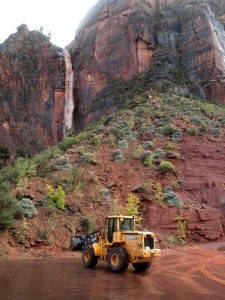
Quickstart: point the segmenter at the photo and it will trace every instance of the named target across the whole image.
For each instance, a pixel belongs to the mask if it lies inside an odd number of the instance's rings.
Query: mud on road
[[[130,266],[126,272],[122,274],[114,274],[109,271],[105,262],[100,262],[94,270],[84,268],[80,258],[9,261],[0,261],[0,300],[18,300],[69,299],[92,300],[111,299],[120,300],[171,299],[185,300],[196,299],[213,300],[225,298],[225,243],[223,244],[213,244],[202,247],[190,247],[164,250],[161,257],[154,259],[151,268],[146,272],[142,273],[138,273]]]

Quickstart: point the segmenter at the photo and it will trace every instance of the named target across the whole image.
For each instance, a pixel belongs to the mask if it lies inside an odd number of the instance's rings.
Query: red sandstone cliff
[[[154,7],[147,1],[140,1],[135,0],[131,1],[99,1],[95,8],[91,11],[87,21],[83,23],[74,42],[70,44],[69,48],[72,58],[74,72],[75,114],[74,112],[75,124],[75,130],[78,131],[84,127],[92,117],[92,112],[89,113],[94,96],[104,88],[109,78],[117,78],[130,79],[133,75],[145,70],[148,70],[151,63],[155,44],[153,36],[153,26],[152,19],[148,17],[154,11]]]
[[[75,39],[68,47],[72,61],[74,75],[73,90],[75,105],[73,116],[74,131],[78,132],[86,127],[91,120],[97,120],[103,115],[114,111],[122,103],[118,103],[112,98],[106,98],[98,102],[98,95],[107,87],[109,80],[121,78],[130,80],[136,74],[146,70],[150,82],[184,94],[192,93],[203,98],[214,99],[225,104],[225,92],[224,87],[225,73],[225,30],[225,3],[221,0],[205,0],[200,1],[190,0],[100,0],[89,13],[78,31]],[[30,32],[25,24],[18,28],[18,32],[10,36],[0,47],[0,144],[5,144],[14,152],[17,148],[24,146],[36,151],[50,145],[56,144],[62,137],[64,116],[65,60],[61,49],[51,44],[45,36],[37,31]]]
[[[64,112],[65,63],[62,49],[51,44],[47,37],[42,34],[38,31],[29,31],[26,25],[21,25],[18,29],[17,33],[10,35],[8,39],[0,47],[0,144],[5,144],[13,152],[20,147],[28,147],[31,152],[39,150],[44,148],[48,145],[56,144],[62,137],[62,127]]]
[[[96,119],[103,114],[110,112],[118,106],[112,100],[95,105],[95,98],[107,85],[109,78],[116,78],[131,79],[133,75],[143,71],[149,71],[149,79],[154,83],[162,82],[167,87],[186,94],[191,92],[198,96],[210,99],[214,98],[225,104],[224,76],[225,68],[225,33],[224,29],[225,19],[225,6],[224,1],[220,0],[213,1],[209,0],[204,1],[158,0],[101,0],[89,13],[77,33],[75,40],[68,46],[72,59],[74,74],[74,84],[75,106],[74,117],[75,131],[82,130],[92,119]]]

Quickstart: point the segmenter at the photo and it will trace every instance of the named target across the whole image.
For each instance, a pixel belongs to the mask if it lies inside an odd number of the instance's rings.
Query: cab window
[[[117,219],[115,218],[110,218],[112,219],[108,219],[108,240],[111,244],[113,240],[113,234],[117,229]]]
[[[122,219],[124,218],[120,219],[120,230],[125,231],[130,231],[134,230],[133,223],[133,219]]]

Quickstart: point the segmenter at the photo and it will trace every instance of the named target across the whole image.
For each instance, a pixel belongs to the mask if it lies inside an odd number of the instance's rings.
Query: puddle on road
[[[115,274],[109,271],[105,262],[99,262],[95,269],[88,269],[84,268],[80,258],[60,259],[31,260],[23,261],[0,261],[0,300],[68,300],[72,299],[79,300],[152,300],[188,300],[192,299],[205,300],[205,295],[210,295],[210,299],[225,299],[220,295],[225,295],[222,291],[224,287],[204,276],[199,270],[199,262],[201,258],[203,248],[199,247],[193,248],[185,248],[174,250],[170,250],[160,257],[154,260],[150,269],[146,272],[138,273],[130,266],[127,271],[122,274]],[[204,252],[211,253],[211,249],[204,249]],[[220,249],[225,249],[225,245],[220,245]]]
[[[218,248],[219,251],[224,252],[225,250],[225,246],[222,246]]]

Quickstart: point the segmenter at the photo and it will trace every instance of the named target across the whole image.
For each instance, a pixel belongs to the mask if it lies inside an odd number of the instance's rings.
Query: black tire
[[[92,247],[90,246],[85,246],[82,252],[82,259],[83,265],[87,268],[93,268],[97,265],[98,259],[98,257],[94,255],[94,251]]]
[[[122,248],[111,248],[108,258],[108,266],[111,271],[117,273],[121,273],[127,270],[129,263],[129,256],[127,250]]]
[[[151,264],[151,262],[145,262],[141,263],[134,263],[132,264],[133,266],[136,271],[141,272],[145,271],[150,268]]]

